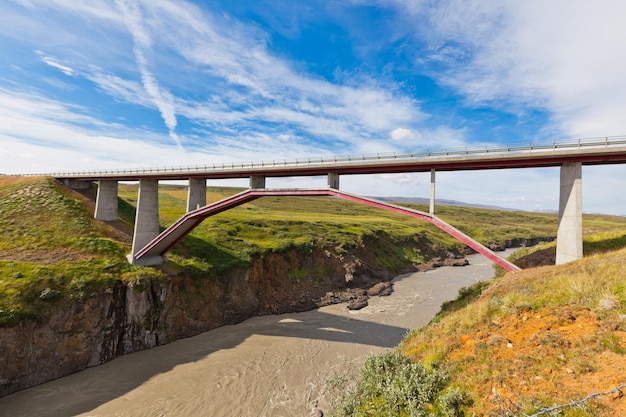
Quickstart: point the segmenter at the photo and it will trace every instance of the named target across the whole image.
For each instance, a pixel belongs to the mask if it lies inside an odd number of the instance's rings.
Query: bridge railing
[[[162,173],[204,172],[261,168],[328,165],[365,162],[383,160],[402,160],[439,157],[488,154],[526,152],[579,148],[604,147],[626,145],[626,136],[608,136],[604,137],[538,142],[519,143],[511,145],[505,145],[453,148],[431,151],[430,150],[408,153],[384,153],[338,156],[326,156],[252,162],[236,162],[199,165],[139,168],[114,170],[72,171],[55,172],[47,174],[58,178],[77,176],[104,176]]]

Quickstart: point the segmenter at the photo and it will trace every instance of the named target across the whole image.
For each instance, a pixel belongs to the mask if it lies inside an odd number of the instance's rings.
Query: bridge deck
[[[201,223],[204,219],[264,196],[333,196],[379,208],[416,218],[428,221],[502,267],[509,272],[521,269],[505,259],[499,257],[494,252],[462,232],[433,215],[419,211],[356,195],[329,188],[330,189],[250,189],[188,213],[183,216],[144,247],[131,256],[131,263],[146,264],[162,258],[169,249]]]
[[[568,162],[580,162],[585,165],[612,164],[626,163],[626,136],[592,140],[555,142],[548,144],[531,144],[525,147],[515,147],[473,148],[426,153],[362,155],[351,157],[326,157],[286,160],[263,161],[247,163],[241,162],[198,166],[79,172],[64,172],[48,174],[58,179],[135,181],[140,179],[185,180],[192,178],[219,179],[247,178],[253,175],[274,177],[326,175],[330,172],[343,175],[360,174],[416,172],[466,170],[547,167],[560,166]]]

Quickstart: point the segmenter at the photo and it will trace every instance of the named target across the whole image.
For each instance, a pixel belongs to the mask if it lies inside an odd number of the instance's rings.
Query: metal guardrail
[[[250,169],[313,166],[358,163],[374,161],[395,160],[403,160],[436,157],[506,153],[529,152],[547,150],[556,150],[599,147],[609,147],[621,145],[626,145],[626,136],[609,136],[602,137],[567,140],[558,140],[543,142],[518,143],[513,145],[455,148],[432,151],[409,153],[383,153],[325,157],[315,157],[253,162],[237,162],[206,165],[144,168],[113,170],[73,171],[55,172],[44,174],[59,178],[78,176],[106,176],[140,174],[211,172],[240,169]],[[44,175],[42,174],[24,174],[28,175]]]

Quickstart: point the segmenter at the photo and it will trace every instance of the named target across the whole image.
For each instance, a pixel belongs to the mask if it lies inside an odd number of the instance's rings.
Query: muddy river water
[[[444,301],[454,298],[459,288],[493,277],[492,263],[480,255],[471,255],[469,267],[445,267],[432,271],[402,275],[394,279],[394,293],[387,297],[372,297],[367,308],[357,311],[349,311],[344,304],[325,307],[309,312],[251,318],[237,325],[221,327],[190,338],[122,357],[105,364],[7,396],[0,399],[0,417],[120,416],[127,417],[201,416],[212,417],[306,417],[330,411],[331,396],[327,386],[328,380],[348,369],[357,369],[368,354],[391,349],[398,344],[409,330],[429,322]]]

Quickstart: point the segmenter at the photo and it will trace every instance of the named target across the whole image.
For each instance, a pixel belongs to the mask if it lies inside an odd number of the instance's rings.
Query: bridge
[[[195,166],[103,171],[59,172],[48,174],[62,181],[71,188],[88,188],[93,181],[98,181],[95,218],[104,221],[112,221],[118,218],[117,195],[119,181],[140,181],[132,249],[128,259],[132,264],[153,265],[163,262],[167,251],[206,218],[263,196],[331,196],[350,200],[428,221],[445,231],[507,270],[519,269],[514,265],[499,257],[487,248],[435,216],[435,180],[437,171],[452,171],[547,167],[560,167],[560,185],[559,218],[557,236],[557,264],[566,263],[582,257],[582,165],[626,164],[626,135],[523,145],[454,149],[426,153],[381,154],[339,157],[326,157]],[[339,179],[341,175],[397,173],[431,172],[429,214],[339,191]],[[189,180],[187,204],[187,213],[163,232],[159,233],[158,180]],[[206,179],[250,178],[249,190],[206,206]],[[328,176],[328,187],[323,189],[269,189],[265,187],[266,177],[286,177],[290,176]]]

